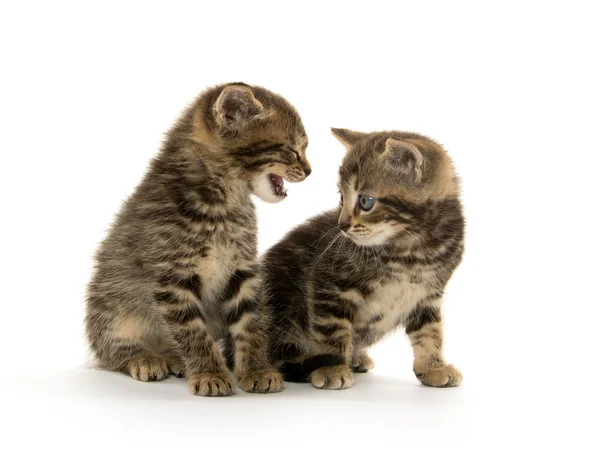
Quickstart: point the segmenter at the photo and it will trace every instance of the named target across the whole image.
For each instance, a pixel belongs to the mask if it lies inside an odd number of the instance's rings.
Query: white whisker
[[[319,262],[327,251],[331,248],[331,247],[342,235],[341,231],[337,236],[334,237],[334,238],[329,244],[326,248],[321,254],[315,262],[313,268],[317,266]]]

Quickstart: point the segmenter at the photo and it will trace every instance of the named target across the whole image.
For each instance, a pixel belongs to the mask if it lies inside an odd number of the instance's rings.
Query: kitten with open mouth
[[[235,394],[235,379],[242,391],[258,393],[278,392],[283,388],[281,376],[269,362],[267,324],[258,304],[262,296],[261,269],[257,259],[257,222],[255,205],[250,197],[252,193],[272,204],[282,201],[287,194],[282,181],[300,182],[310,174],[311,168],[306,156],[308,140],[298,112],[284,98],[264,88],[240,83],[229,83],[210,88],[200,95],[168,133],[164,146],[151,164],[141,184],[128,200],[98,252],[96,268],[88,287],[86,331],[96,362],[104,369],[123,372],[140,381],[160,381],[171,375],[185,376],[191,394],[203,396],[226,396]]]

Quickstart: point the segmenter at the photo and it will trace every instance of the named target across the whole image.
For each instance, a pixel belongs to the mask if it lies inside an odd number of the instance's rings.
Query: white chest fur
[[[235,263],[237,256],[234,245],[224,244],[216,244],[207,251],[206,255],[198,260],[196,267],[197,272],[202,280],[202,302],[206,309],[212,309],[223,289],[226,285],[235,270]]]
[[[403,324],[407,317],[416,306],[429,292],[426,285],[422,283],[411,283],[409,275],[404,275],[395,280],[385,283],[378,282],[371,286],[375,290],[369,295],[361,299],[358,312],[357,327],[365,327],[373,322],[372,320],[377,320],[373,327],[379,332],[386,333]]]
[[[206,254],[198,259],[196,265],[196,272],[199,276],[202,284],[201,289],[201,297],[200,304],[203,311],[207,314],[205,323],[207,331],[213,339],[221,339],[224,334],[225,328],[221,314],[221,307],[220,298],[222,291],[228,282],[235,269],[236,254],[232,246],[223,244],[218,246],[218,244],[207,250]]]

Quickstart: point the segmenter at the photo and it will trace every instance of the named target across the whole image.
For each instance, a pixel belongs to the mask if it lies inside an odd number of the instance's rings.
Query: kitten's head
[[[458,182],[451,160],[442,147],[432,140],[418,134],[395,131],[387,132],[364,133],[341,129],[332,129],[333,134],[348,149],[340,169],[339,187],[341,196],[339,227],[355,244],[367,246],[381,245],[403,238],[417,237],[431,223],[427,217],[435,203],[458,197]]]
[[[281,201],[288,195],[283,185],[284,179],[290,182],[301,182],[311,173],[311,167],[306,157],[307,137],[299,115],[292,105],[280,96],[261,87],[251,86],[241,83],[232,83],[213,88],[204,94],[206,98],[202,107],[200,119],[196,121],[195,133],[204,143],[208,142],[222,154],[227,156],[227,164],[236,169],[238,175],[249,184],[251,191],[263,200],[273,203]]]

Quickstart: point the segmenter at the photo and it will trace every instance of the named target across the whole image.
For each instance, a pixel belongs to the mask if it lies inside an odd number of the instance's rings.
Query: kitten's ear
[[[399,140],[392,138],[387,138],[385,149],[383,156],[386,165],[401,175],[409,179],[412,183],[417,184],[421,183],[423,172],[423,157],[420,151],[413,145],[408,142]]]
[[[352,147],[361,139],[367,136],[368,133],[353,131],[346,129],[335,128],[331,128],[331,132],[348,150]]]
[[[239,85],[231,85],[224,88],[215,102],[214,109],[217,120],[222,126],[229,127],[239,127],[263,111],[264,107],[254,96],[250,87]]]

